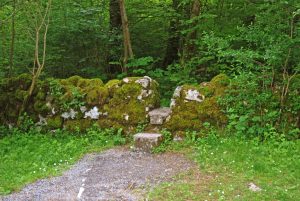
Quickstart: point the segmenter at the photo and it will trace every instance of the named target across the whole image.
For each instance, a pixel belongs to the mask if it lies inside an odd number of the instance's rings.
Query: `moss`
[[[69,85],[76,86],[77,86],[78,81],[82,79],[81,77],[76,75],[77,76],[68,77],[70,78],[60,80],[60,83],[65,86]]]
[[[86,119],[81,119],[79,120],[66,120],[68,121],[64,122],[64,126],[67,130],[72,131],[77,131],[78,128],[80,131],[84,131],[90,127],[92,126],[93,122],[92,120]]]
[[[28,74],[22,74],[18,76],[17,79],[18,83],[15,84],[18,84],[17,87],[25,90],[29,88],[31,84],[32,80],[32,75]]]
[[[15,93],[15,96],[18,101],[23,101],[27,95],[29,93],[25,90],[17,89]]]
[[[220,74],[218,75],[213,78],[212,79],[210,82],[212,84],[219,86],[228,86],[230,82],[230,81],[229,77],[225,74]]]
[[[79,79],[76,86],[82,88],[82,89],[86,89],[96,87],[102,86],[104,85],[102,80],[97,78],[93,79],[85,79],[81,78],[83,79]]]
[[[224,115],[218,103],[218,98],[222,96],[225,92],[229,83],[229,78],[225,75],[221,74],[213,78],[211,82],[203,84],[199,86],[194,86],[186,85],[182,86],[179,97],[174,97],[176,102],[175,107],[172,108],[172,114],[170,120],[166,122],[165,127],[172,131],[183,131],[187,129],[194,130],[199,130],[203,128],[203,123],[208,122],[212,125],[221,127],[227,123],[227,119],[225,113]],[[204,101],[200,102],[194,101],[190,101],[185,99],[186,94],[189,89],[196,90],[205,97]]]
[[[106,87],[96,86],[90,89],[89,90],[86,95],[86,103],[90,105],[103,105],[107,100],[109,96],[109,93],[107,88]]]
[[[34,102],[33,107],[33,108],[36,113],[42,114],[44,114],[42,115],[47,114],[51,112],[51,110],[47,105],[45,101],[42,101],[38,100]]]
[[[122,81],[115,79],[113,80],[111,80],[105,84],[105,86],[108,90],[109,91],[109,95],[112,97],[116,90],[121,86],[122,82]]]
[[[124,130],[126,128],[125,126],[121,124],[116,121],[115,121],[105,118],[106,119],[101,119],[97,121],[97,125],[98,124],[100,128],[113,128],[120,129],[120,128]]]
[[[58,115],[57,116],[51,117],[47,119],[47,127],[51,129],[57,129],[62,127],[63,122],[62,118]]]
[[[133,78],[127,78],[127,80],[119,81],[117,80],[109,82],[106,86],[109,88],[115,87],[112,94],[113,95],[108,104],[104,105],[104,111],[108,111],[108,119],[112,121],[117,122],[123,125],[137,125],[140,123],[144,123],[148,121],[147,114],[145,108],[147,107],[151,108],[152,107],[158,106],[159,102],[159,94],[157,88],[157,84],[152,81],[149,87],[145,89],[139,84],[134,82],[141,78],[135,77]],[[144,92],[147,95],[142,96],[140,95]],[[114,86],[118,85],[119,87]]]

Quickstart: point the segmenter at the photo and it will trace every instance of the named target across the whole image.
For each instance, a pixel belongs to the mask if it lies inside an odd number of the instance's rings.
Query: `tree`
[[[15,22],[16,6],[16,0],[13,0],[13,6],[12,4],[13,10],[12,9],[13,14],[12,12],[11,25],[11,42],[10,49],[9,66],[9,77],[11,77],[13,72],[13,65],[14,53],[15,37]]]
[[[170,21],[169,30],[169,37],[167,45],[166,51],[163,62],[163,66],[166,67],[174,62],[178,61],[179,57],[180,42],[179,29],[179,16],[178,16],[180,12],[179,7],[180,1],[178,0],[173,0],[172,3],[172,7],[175,13],[173,15]]]
[[[124,0],[120,0],[119,2],[120,6],[120,12],[122,21],[123,39],[124,52],[123,57],[123,65],[122,63],[123,68],[122,70],[123,72],[127,72],[126,65],[129,59],[133,58],[134,55],[133,54],[131,42],[129,28],[128,24],[128,20],[126,12]]]
[[[116,64],[118,63],[116,62],[120,60],[121,51],[120,46],[121,41],[120,38],[121,34],[122,22],[120,10],[120,5],[119,0],[110,0],[109,5],[110,28],[110,37],[109,50],[109,54],[108,59],[109,65],[108,74],[112,74],[120,72],[120,65]]]
[[[46,53],[47,37],[48,29],[50,21],[50,13],[52,0],[48,0],[45,10],[42,4],[42,2],[39,2],[35,3],[36,9],[34,14],[33,12],[34,26],[34,32],[35,36],[34,40],[35,42],[34,59],[34,63],[32,71],[32,79],[31,84],[28,90],[28,94],[25,96],[22,107],[20,111],[20,115],[24,112],[36,86],[36,83],[41,74],[43,69],[44,69],[46,57]],[[40,52],[40,42],[42,42],[42,47],[41,54]],[[43,34],[42,38],[41,40],[40,34]],[[42,58],[40,58],[40,53],[41,55],[42,53]],[[43,12],[44,9],[44,14]]]

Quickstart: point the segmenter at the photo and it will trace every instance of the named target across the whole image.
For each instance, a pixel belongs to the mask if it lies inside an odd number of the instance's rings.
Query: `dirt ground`
[[[156,185],[165,181],[170,181],[177,175],[197,168],[196,164],[180,154],[172,153],[156,154],[152,154],[133,152],[126,148],[122,147],[108,150],[101,153],[88,154],[81,160],[72,167],[61,176],[48,179],[40,180],[32,184],[27,185],[24,189],[19,192],[0,198],[0,200],[7,201],[69,201],[76,200],[99,201],[110,200],[126,201],[147,200],[147,192]]]

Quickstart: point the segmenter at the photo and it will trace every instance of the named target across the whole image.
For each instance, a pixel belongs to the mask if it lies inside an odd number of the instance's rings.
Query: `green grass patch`
[[[151,200],[227,200],[289,200],[293,201],[299,199],[300,195],[300,141],[285,141],[287,140],[278,141],[272,140],[264,142],[255,139],[251,140],[240,139],[235,137],[227,138],[220,138],[213,135],[205,138],[201,138],[192,142],[188,140],[180,144],[176,143],[170,146],[176,148],[176,150],[184,150],[189,153],[190,157],[198,162],[200,169],[201,176],[194,176],[200,173],[189,175],[181,176],[171,183],[165,183],[159,186],[152,191],[149,196]],[[249,191],[248,184],[252,182],[262,189],[260,192]],[[191,146],[193,147],[188,151],[184,148]]]
[[[61,174],[63,170],[65,170],[73,164],[86,153],[94,151],[100,151],[106,148],[125,143],[125,139],[121,135],[121,131],[109,129],[105,130],[101,130],[95,127],[90,129],[84,134],[77,133],[73,134],[63,131],[58,130],[54,133],[49,133],[45,134],[35,130],[31,130],[25,133],[19,130],[15,129],[11,131],[8,130],[11,134],[0,139],[0,195],[7,194],[20,189],[26,184],[42,178],[48,177]]]

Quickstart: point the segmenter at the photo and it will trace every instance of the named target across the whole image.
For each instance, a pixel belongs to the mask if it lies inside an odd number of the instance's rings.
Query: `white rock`
[[[142,90],[140,94],[137,98],[138,100],[142,100],[144,98],[148,97],[149,95],[147,90]]]
[[[124,114],[124,118],[127,122],[129,119],[129,115],[128,114]]]
[[[135,81],[135,83],[136,83],[140,84],[143,88],[147,89],[149,86],[151,81],[151,77],[150,80],[148,77],[144,77],[142,78],[141,78]]]
[[[76,116],[77,112],[72,109],[71,108],[69,112],[66,112],[62,113],[61,117],[65,119],[70,119],[68,118],[74,119]]]
[[[39,122],[36,123],[36,125],[47,125],[47,121],[46,118],[43,117],[43,116],[39,114],[38,117],[39,115]]]
[[[204,96],[202,95],[196,90],[189,89],[186,93],[186,95],[185,99],[187,100],[201,102],[204,100]]]
[[[148,79],[151,83],[152,82],[152,78],[148,76],[144,76],[144,78]]]
[[[55,109],[56,108],[52,108],[51,111],[54,116],[56,114]]]
[[[92,119],[99,119],[99,116],[100,114],[97,107],[96,106],[94,107],[90,110],[91,111],[85,112],[85,114],[84,118],[90,117]]]
[[[261,188],[257,186],[253,183],[252,182],[248,184],[249,191],[250,190],[254,192],[257,192],[263,190]]]
[[[180,93],[182,89],[182,86],[178,86],[175,90],[173,94],[173,98],[175,98],[180,97]]]
[[[86,106],[81,106],[80,109],[81,112],[84,113],[88,110],[87,109]]]
[[[171,108],[175,107],[176,105],[176,100],[172,98],[171,100],[170,107]]]
[[[123,82],[128,83],[129,83],[130,79],[129,81],[129,78],[123,78]]]

